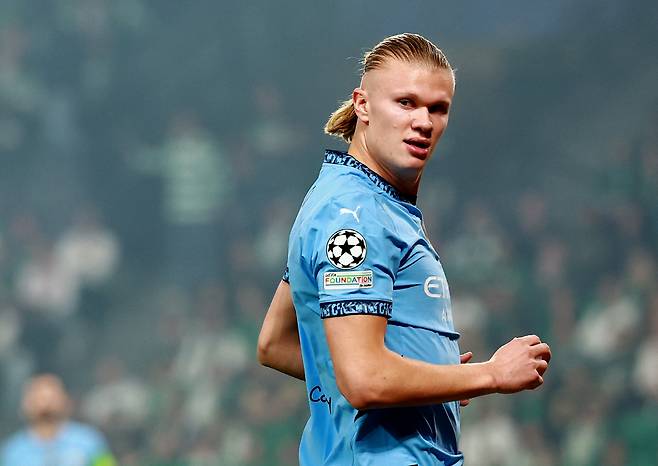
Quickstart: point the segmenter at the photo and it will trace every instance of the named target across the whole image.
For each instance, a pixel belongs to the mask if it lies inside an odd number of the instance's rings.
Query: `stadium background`
[[[294,465],[298,440],[307,412],[304,385],[256,365],[256,336],[270,297],[284,267],[288,229],[302,197],[319,169],[323,148],[343,145],[320,134],[325,118],[356,84],[359,53],[387,35],[408,30],[426,34],[443,48],[458,71],[457,92],[449,129],[424,177],[420,198],[431,236],[441,252],[453,295],[456,326],[463,332],[462,347],[481,361],[514,335],[535,331],[553,345],[554,359],[542,390],[514,396],[479,399],[463,410],[463,449],[473,466],[636,466],[658,464],[658,78],[657,3],[649,0],[467,2],[463,5],[421,1],[241,2],[126,0],[5,0],[0,3],[0,434],[6,435],[23,425],[17,410],[23,381],[38,370],[60,373],[75,398],[77,416],[103,429],[121,465]]]

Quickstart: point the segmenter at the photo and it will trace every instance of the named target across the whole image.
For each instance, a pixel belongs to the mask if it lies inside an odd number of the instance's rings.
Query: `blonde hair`
[[[386,38],[365,53],[361,61],[361,78],[369,71],[382,67],[391,58],[407,62],[418,62],[437,68],[449,70],[454,78],[454,71],[443,52],[429,40],[420,35],[411,33],[404,33]],[[327,122],[324,129],[325,133],[339,137],[350,143],[355,132],[357,121],[357,116],[354,109],[353,101],[351,98],[344,101],[337,110],[332,113]]]

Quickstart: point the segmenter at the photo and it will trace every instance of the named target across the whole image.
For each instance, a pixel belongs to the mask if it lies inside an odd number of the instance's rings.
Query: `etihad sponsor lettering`
[[[446,290],[447,284],[444,278],[440,276],[428,276],[424,283],[424,291],[427,296],[433,298],[443,298],[447,296]]]

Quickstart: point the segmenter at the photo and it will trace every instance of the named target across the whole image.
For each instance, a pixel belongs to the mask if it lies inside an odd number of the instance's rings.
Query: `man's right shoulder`
[[[300,210],[300,217],[306,225],[313,224],[341,223],[348,218],[354,219],[357,224],[362,222],[362,218],[369,218],[372,222],[372,218],[381,217],[382,210],[375,193],[352,186],[346,189],[333,189],[322,192],[315,192],[306,201]]]

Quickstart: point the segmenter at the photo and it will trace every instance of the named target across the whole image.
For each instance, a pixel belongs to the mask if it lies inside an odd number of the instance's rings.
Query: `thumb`
[[[460,355],[460,363],[463,364],[467,363],[472,359],[473,355],[474,354],[470,351]]]

